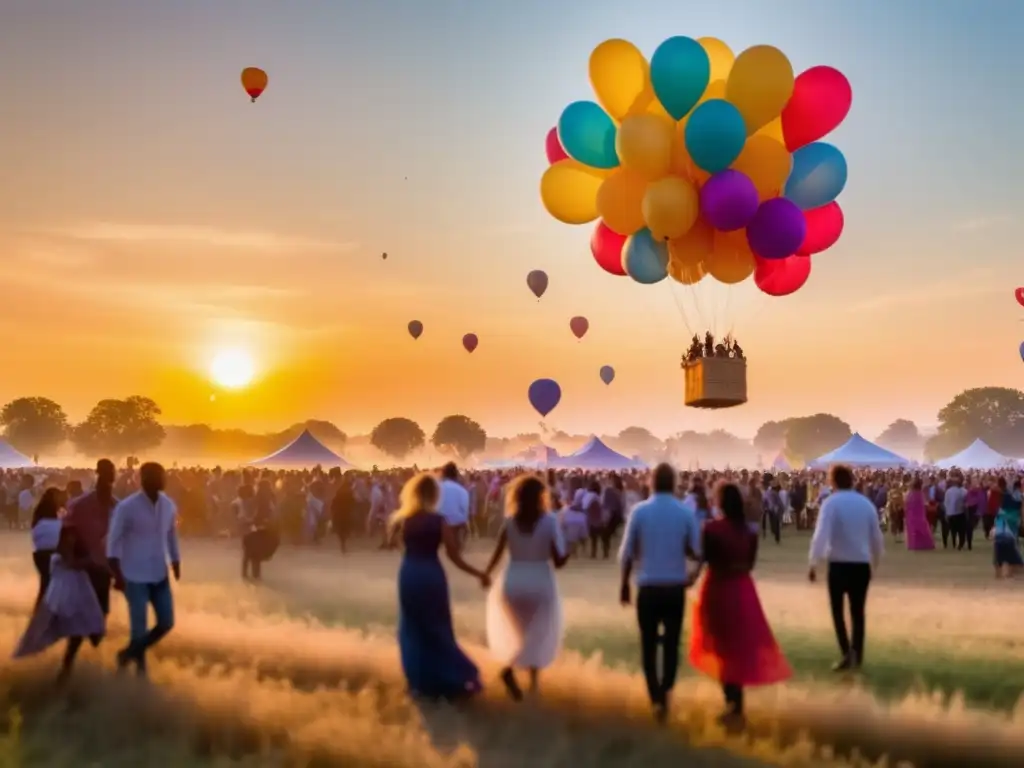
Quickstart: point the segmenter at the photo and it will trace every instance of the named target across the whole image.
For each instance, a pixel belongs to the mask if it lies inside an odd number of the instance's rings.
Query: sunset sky
[[[149,394],[163,407],[167,422],[273,429],[307,418],[327,418],[354,434],[391,415],[415,418],[429,431],[444,414],[465,412],[495,435],[535,430],[539,419],[526,402],[527,385],[538,376],[558,379],[564,398],[546,424],[572,432],[611,432],[636,423],[664,436],[682,429],[724,428],[749,437],[764,420],[830,410],[870,437],[901,415],[933,426],[937,410],[962,388],[985,385],[1024,387],[1024,311],[1012,298],[1024,275],[1019,233],[1024,197],[1024,110],[1020,82],[1024,3],[1008,0],[774,0],[669,1],[493,0],[6,0],[0,16],[0,340],[5,355],[0,400],[36,394],[54,398],[77,420],[101,397]],[[603,273],[588,254],[589,227],[574,228],[552,221],[538,200],[546,133],[568,102],[591,98],[586,63],[593,46],[610,36],[631,39],[649,55],[661,40],[674,34],[719,36],[736,51],[763,42],[781,47],[798,71],[823,63],[842,69],[854,86],[854,111],[830,139],[847,154],[851,179],[841,199],[848,227],[838,246],[815,258],[811,280],[795,297],[768,300],[750,284],[729,288],[638,285]],[[679,359],[691,332],[708,325],[734,330],[750,359],[748,405],[711,413],[684,408]],[[258,366],[254,386],[232,394],[214,389],[207,372],[218,349],[248,349]],[[241,91],[238,72],[247,65],[268,70],[270,88],[255,106]],[[536,267],[548,271],[551,287],[539,303],[525,287],[525,274]],[[589,317],[591,332],[578,343],[567,327],[575,313]],[[480,335],[480,347],[469,356],[459,342],[466,331]],[[416,343],[405,332],[411,318],[427,329]],[[604,363],[618,371],[610,388],[597,375]]]

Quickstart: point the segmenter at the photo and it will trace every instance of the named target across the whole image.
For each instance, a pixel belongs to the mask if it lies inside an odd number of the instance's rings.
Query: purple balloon
[[[546,417],[558,404],[561,398],[561,390],[559,384],[552,379],[538,379],[531,384],[528,391],[529,402],[542,417]]]
[[[746,174],[733,169],[727,169],[716,174],[706,181],[700,192],[700,211],[706,221],[717,230],[727,232],[741,229],[749,224],[757,212],[759,199],[756,187]]]
[[[804,213],[796,204],[785,198],[773,198],[761,204],[746,230],[747,240],[754,254],[764,259],[780,259],[789,257],[798,251],[806,235],[807,225]]]

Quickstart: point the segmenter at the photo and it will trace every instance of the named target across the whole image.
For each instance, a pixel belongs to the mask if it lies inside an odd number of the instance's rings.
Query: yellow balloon
[[[757,136],[763,136],[774,139],[780,143],[785,144],[785,140],[783,130],[781,116],[771,121],[761,128],[754,134]]]
[[[754,184],[762,201],[774,197],[778,196],[792,168],[792,158],[784,144],[768,135],[758,132],[747,140],[741,153],[733,164],[733,168],[746,174]]]
[[[660,178],[668,173],[671,165],[674,123],[651,114],[638,114],[625,117],[616,134],[616,149],[621,165],[650,179]]]
[[[597,201],[602,184],[609,172],[590,167],[571,159],[563,159],[550,166],[544,173],[541,180],[541,198],[545,208],[558,221],[569,224],[584,224],[597,219],[599,215]]]
[[[739,111],[745,120],[748,135],[752,134],[779,116],[792,95],[794,88],[794,75],[792,66],[785,54],[773,46],[759,45],[744,50],[736,59],[727,81],[726,97]]]
[[[714,232],[714,251],[705,264],[708,273],[717,280],[725,284],[733,284],[741,282],[752,275],[756,265],[754,256],[747,242],[744,229],[731,232]]]
[[[669,275],[678,282],[689,285],[699,282],[707,272],[705,265],[706,260],[712,255],[714,247],[714,231],[711,226],[699,218],[687,233],[681,237],[670,240],[668,245],[669,255]]]
[[[692,228],[699,215],[699,198],[696,188],[688,181],[680,177],[671,176],[649,183],[641,206],[644,220],[652,235],[657,240],[669,240],[683,236]]]
[[[614,120],[620,121],[628,115],[644,111],[652,100],[656,100],[650,80],[649,65],[643,54],[630,42],[619,39],[609,39],[598,45],[591,54],[589,62],[589,74],[592,87],[599,103]]]
[[[644,197],[647,187],[647,181],[642,175],[624,168],[618,168],[611,172],[597,190],[596,210],[608,228],[621,235],[632,235],[645,226],[642,208]]]
[[[710,63],[710,80],[712,84],[718,80],[725,81],[728,77],[736,57],[729,47],[722,40],[712,37],[701,37],[696,40],[704,49],[708,56]]]

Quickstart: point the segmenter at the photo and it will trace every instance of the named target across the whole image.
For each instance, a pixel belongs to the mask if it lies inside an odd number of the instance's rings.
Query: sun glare
[[[243,350],[235,349],[221,350],[214,356],[210,368],[210,377],[215,384],[228,389],[238,389],[246,386],[251,383],[255,373],[255,367],[252,357]]]

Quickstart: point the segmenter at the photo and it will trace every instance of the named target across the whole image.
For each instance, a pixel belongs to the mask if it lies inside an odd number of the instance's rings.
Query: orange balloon
[[[711,175],[696,165],[690,156],[685,143],[685,120],[677,125],[673,138],[671,162],[670,169],[672,174],[683,177],[699,188],[709,179]]]
[[[756,265],[755,258],[748,244],[744,230],[738,230],[733,232],[714,232],[714,252],[707,261],[705,265],[709,274],[717,280],[725,284],[735,284],[741,282],[751,276]]]
[[[646,179],[640,174],[620,167],[612,172],[601,184],[596,201],[597,211],[607,227],[618,234],[629,236],[642,229],[645,225],[642,208],[647,186]]]
[[[244,90],[251,98],[254,103],[260,95],[264,92],[268,84],[268,76],[266,72],[261,69],[253,67],[246,67],[241,74],[241,82]]]
[[[668,245],[669,253],[669,273],[671,277],[682,284],[689,285],[699,282],[707,272],[706,262],[712,255],[714,247],[714,229],[702,219],[698,219],[687,233],[681,237],[670,240]]]

